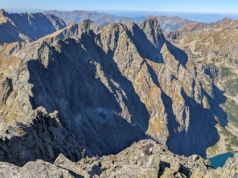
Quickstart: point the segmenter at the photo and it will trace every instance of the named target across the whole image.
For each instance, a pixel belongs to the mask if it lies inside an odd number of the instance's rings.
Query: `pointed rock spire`
[[[6,11],[4,9],[0,9],[0,20],[6,16]]]
[[[150,16],[149,18],[142,23],[140,24],[140,28],[143,30],[147,37],[151,42],[153,44],[156,46],[161,46],[161,42],[162,44],[165,40],[164,36],[162,32],[162,30],[158,21],[156,17],[154,16]]]

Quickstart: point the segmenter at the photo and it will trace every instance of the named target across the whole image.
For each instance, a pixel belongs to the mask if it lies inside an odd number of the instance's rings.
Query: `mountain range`
[[[4,43],[5,42],[9,43],[19,41],[24,41],[28,42],[33,41],[50,33],[52,33],[56,31],[65,27],[66,27],[66,25],[64,21],[54,15],[44,15],[40,13],[31,14],[23,13],[19,14],[15,13],[8,13],[4,10],[0,10],[0,43]]]
[[[52,11],[46,11],[42,13],[47,14],[53,14],[63,19],[68,25],[72,25],[74,23],[78,23],[84,20],[89,19],[93,21],[94,23],[98,24],[101,29],[107,25],[111,23],[124,23],[126,24],[134,21],[137,22],[142,22],[148,18],[149,17],[143,16],[129,17],[125,17],[117,16],[106,13],[91,11],[59,11],[56,10]],[[193,21],[180,18],[176,16],[170,17],[162,16],[158,16],[157,19],[159,22],[161,26],[162,30],[167,32],[170,31],[174,31],[183,26],[189,23],[193,22]]]
[[[110,23],[101,29],[101,24],[95,23],[89,19],[67,26],[64,21],[54,15],[32,14],[11,14],[1,11],[1,22],[0,27],[6,31],[0,31],[0,36],[8,33],[9,37],[2,38],[0,50],[0,160],[22,166],[28,162],[39,159],[53,163],[59,154],[63,154],[71,160],[76,161],[81,158],[80,151],[86,147],[89,157],[96,154],[105,155],[116,154],[134,143],[144,139],[151,139],[165,149],[179,155],[189,156],[196,154],[205,158],[229,151],[238,151],[238,145],[237,132],[238,128],[237,111],[237,74],[236,69],[238,54],[236,50],[238,36],[237,32],[237,21],[226,18],[213,24],[206,24],[171,18],[151,16],[143,22]],[[164,32],[158,20],[159,18],[165,25],[164,29],[173,29],[174,32]]]

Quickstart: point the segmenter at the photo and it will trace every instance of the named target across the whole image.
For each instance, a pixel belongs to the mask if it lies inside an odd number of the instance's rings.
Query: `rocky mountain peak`
[[[1,17],[5,15],[6,13],[7,12],[3,9],[0,9],[0,13]]]
[[[228,22],[235,21],[233,19],[226,17],[224,17],[224,18],[217,22],[217,23],[222,22]]]
[[[160,25],[157,18],[155,16],[151,16],[141,24],[144,24],[143,26],[145,27],[143,28],[149,28],[159,31],[161,30]]]
[[[85,20],[79,23],[67,26],[67,27],[57,31],[54,33],[47,35],[37,41],[47,41],[48,43],[52,43],[61,40],[65,40],[71,38],[78,39],[80,38],[82,34],[86,33],[89,34],[89,31],[94,31],[92,32],[96,33],[99,31],[99,27],[92,21],[88,19]]]
[[[164,37],[162,31],[162,30],[158,21],[156,17],[152,16],[149,17],[149,18],[142,23],[139,24],[140,28],[143,30],[147,37],[151,42],[153,44],[156,46],[161,46],[161,42],[165,41],[164,40]]]
[[[226,17],[221,20],[215,23],[214,24],[213,28],[224,28],[222,29],[237,28],[238,26],[238,21],[236,20],[234,20]]]
[[[7,19],[6,19],[9,14],[4,10],[2,8],[0,11],[0,24],[6,22]]]
[[[78,23],[85,27],[85,29],[88,29],[86,30],[91,29],[89,28],[93,25],[91,24],[94,24],[92,20],[88,19],[84,20],[80,23]]]

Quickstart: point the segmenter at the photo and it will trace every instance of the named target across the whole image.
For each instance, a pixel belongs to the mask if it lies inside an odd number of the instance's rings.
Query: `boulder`
[[[174,178],[175,171],[169,168],[165,168],[165,169],[161,177],[159,178]]]
[[[34,162],[32,161],[28,162],[27,164],[22,167],[19,167],[9,163],[1,162],[0,163],[0,177],[3,178],[8,178],[12,177],[17,178],[24,178],[28,177],[35,178],[72,178],[77,177],[79,178],[84,176],[77,175],[65,169],[60,168],[54,165],[41,160],[38,160]]]
[[[60,154],[55,161],[54,164],[55,165],[59,167],[73,172],[79,175],[86,176],[84,177],[89,177],[89,174],[82,169],[79,164],[76,163],[71,161],[62,154]]]

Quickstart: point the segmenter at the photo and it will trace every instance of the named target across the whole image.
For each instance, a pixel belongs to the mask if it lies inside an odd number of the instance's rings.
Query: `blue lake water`
[[[228,158],[233,157],[234,153],[230,152],[227,153],[218,155],[214,157],[209,158],[209,159],[211,162],[211,166],[216,169],[216,168],[221,167],[223,166]]]

